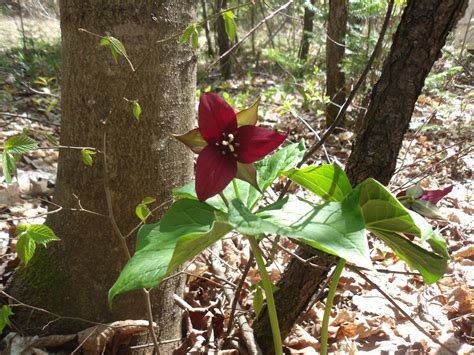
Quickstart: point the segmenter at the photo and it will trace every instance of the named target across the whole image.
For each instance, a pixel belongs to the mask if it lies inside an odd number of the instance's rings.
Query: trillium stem
[[[320,355],[327,355],[328,351],[328,333],[329,321],[334,299],[339,281],[341,275],[343,270],[346,263],[345,259],[340,258],[337,265],[333,275],[327,298],[324,313],[322,325],[320,345]]]
[[[269,315],[272,332],[275,351],[275,355],[282,355],[282,343],[281,336],[273,293],[273,286],[271,282],[265,266],[265,262],[259,247],[256,239],[252,236],[247,236],[250,243],[252,252],[254,255],[259,271],[265,293],[267,306]]]
[[[233,186],[235,193],[236,198],[240,200],[240,194],[237,184],[236,179],[232,179]]]

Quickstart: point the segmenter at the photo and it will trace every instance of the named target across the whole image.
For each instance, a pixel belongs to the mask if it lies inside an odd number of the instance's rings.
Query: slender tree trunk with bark
[[[312,8],[315,4],[315,0],[309,0],[308,2],[309,4],[305,6],[303,22],[303,32],[302,41],[300,46],[300,50],[299,57],[302,60],[306,60],[309,52],[310,44],[310,40],[312,36],[313,28],[314,12]]]
[[[137,2],[129,0],[120,2],[72,0],[62,0],[60,4],[62,40],[62,102],[61,145],[97,147],[102,152],[104,132],[107,133],[107,161],[108,177],[104,173],[104,156],[98,152],[92,167],[84,165],[79,150],[60,150],[54,202],[65,209],[48,217],[47,223],[62,240],[38,251],[26,268],[19,268],[9,289],[14,296],[23,302],[52,311],[62,316],[78,317],[98,322],[106,322],[125,319],[147,319],[142,294],[138,292],[119,295],[110,309],[107,300],[107,293],[117,278],[126,261],[108,218],[66,209],[78,207],[77,197],[85,209],[108,215],[104,185],[108,185],[116,221],[123,234],[129,233],[140,221],[134,213],[135,207],[146,196],[155,197],[160,204],[170,198],[171,189],[189,181],[193,173],[193,158],[186,148],[169,135],[175,132],[184,132],[193,126],[195,114],[195,58],[190,47],[171,40],[156,44],[156,40],[170,37],[181,32],[195,20],[195,0],[178,0]],[[163,340],[181,337],[181,315],[173,301],[172,294],[183,292],[183,279],[177,276],[151,292],[155,319],[158,325],[158,335]],[[130,67],[121,56],[116,64],[108,48],[99,46],[99,38],[77,30],[81,28],[102,35],[109,34],[121,40],[137,70],[132,76]],[[50,317],[35,311],[15,309],[16,322],[25,333],[39,333]],[[46,327],[47,332],[71,333],[91,325],[77,320],[61,319]],[[132,106],[122,98],[140,101],[142,112],[139,122],[132,115]],[[135,233],[129,239],[129,246],[133,254]],[[151,19],[150,13],[156,14],[158,24]],[[157,219],[162,212],[158,211],[153,218]]]
[[[326,113],[326,126],[330,126],[338,114],[340,106],[344,105],[345,97],[344,84],[345,78],[341,67],[345,51],[345,38],[347,27],[347,7],[346,0],[329,0],[329,8],[327,28],[326,49],[326,72],[327,88],[326,93],[330,100],[327,106]]]
[[[425,79],[435,62],[441,55],[441,49],[444,45],[447,36],[467,6],[468,0],[418,0],[408,2],[397,31],[394,36],[391,51],[384,63],[382,74],[371,94],[370,102],[367,112],[362,120],[357,125],[356,139],[353,146],[352,152],[347,164],[347,172],[353,177],[354,183],[359,183],[367,178],[376,176],[381,183],[388,184],[395,170],[397,157],[405,134],[408,128],[415,105],[423,87]]]
[[[424,81],[436,59],[440,57],[447,36],[463,13],[469,0],[409,0],[395,35],[389,55],[385,62],[382,74],[372,93],[372,99],[353,148],[346,170],[351,182],[354,186],[370,176],[387,185],[393,173],[403,137],[406,132],[415,104],[423,86]],[[317,269],[293,259],[281,277],[275,297],[281,332],[283,339],[287,336],[301,313],[315,297],[321,299],[323,282],[327,279],[329,271],[335,264],[336,257],[320,252],[314,252],[319,257],[311,262],[317,264]],[[258,344],[270,354],[273,348],[271,329],[267,312],[265,308],[254,326]],[[310,258],[314,253],[300,247],[296,254],[305,259]]]
[[[223,17],[219,14],[216,23],[217,41],[219,52],[220,57],[230,49],[230,42],[229,38],[225,29],[225,23]],[[220,65],[221,73],[222,77],[226,80],[230,79],[231,73],[231,55],[230,53],[224,57],[220,61]],[[222,10],[227,8],[227,0],[216,0],[216,13],[218,13]]]
[[[201,5],[203,13],[204,21],[204,27],[208,51],[207,49],[208,55],[212,57],[214,55],[214,51],[213,51],[211,38],[210,34],[209,21],[208,22],[209,15],[207,9],[207,5],[206,0],[201,0]]]

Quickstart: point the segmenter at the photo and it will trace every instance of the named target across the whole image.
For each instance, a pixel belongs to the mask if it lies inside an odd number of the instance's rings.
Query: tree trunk
[[[396,160],[405,134],[407,130],[418,97],[421,92],[426,77],[429,73],[434,63],[440,56],[448,34],[463,13],[468,2],[467,0],[419,0],[408,2],[397,31],[394,36],[390,53],[384,64],[381,76],[372,92],[369,107],[363,119],[357,125],[356,139],[347,166],[347,171],[353,178],[353,183],[358,183],[369,177],[375,177],[384,184],[388,184],[396,166]]]
[[[327,106],[326,119],[326,124],[328,127],[332,124],[345,100],[344,83],[344,74],[341,67],[344,56],[345,48],[344,44],[347,25],[347,7],[346,0],[329,0],[329,8],[327,29],[326,50],[326,76],[327,96],[331,99]]]
[[[136,205],[146,196],[156,197],[158,204],[169,199],[171,189],[189,181],[193,172],[192,156],[185,147],[170,136],[171,132],[184,132],[193,126],[195,114],[195,62],[192,49],[173,40],[155,44],[156,40],[170,37],[182,32],[189,23],[195,22],[195,0],[150,1],[138,3],[130,0],[121,2],[72,0],[62,0],[60,4],[62,39],[62,106],[61,145],[98,147],[102,152],[104,132],[107,132],[107,158],[108,176],[104,176],[103,154],[97,153],[92,167],[84,165],[79,150],[61,150],[59,160],[54,202],[65,209],[48,217],[47,223],[62,240],[38,251],[27,267],[18,270],[9,291],[22,302],[49,310],[62,316],[79,317],[98,322],[108,322],[121,319],[146,319],[142,295],[137,292],[118,296],[110,310],[106,294],[117,278],[126,261],[108,218],[81,212],[68,211],[67,208],[78,208],[76,194],[84,208],[106,215],[108,211],[104,189],[106,178],[112,200],[115,217],[123,234],[127,234],[139,221],[134,212]],[[180,338],[180,313],[173,303],[171,294],[183,292],[183,280],[177,276],[151,294],[161,339]],[[132,76],[128,63],[121,57],[115,63],[108,48],[99,47],[99,38],[79,31],[79,27],[101,35],[109,34],[121,40],[137,70]],[[43,313],[15,309],[16,321],[26,333],[38,333],[50,318]],[[62,319],[51,324],[45,331],[64,333],[75,332],[91,324],[69,319]],[[131,104],[122,98],[139,99],[143,112],[139,122],[133,118]],[[129,242],[130,249],[134,251],[134,235]],[[156,14],[158,24],[151,19],[150,13]]]
[[[468,0],[409,0],[395,35],[389,56],[385,61],[381,77],[373,90],[372,99],[352,151],[346,170],[352,184],[355,185],[367,178],[372,177],[387,185],[393,173],[403,137],[407,129],[415,103],[425,80],[434,62],[440,55],[447,36],[466,8]],[[279,290],[274,294],[283,338],[287,336],[300,314],[306,307],[314,294],[321,296],[321,286],[335,262],[335,257],[317,251],[319,258],[312,261],[320,267],[314,268],[294,260],[289,264],[278,285]],[[266,308],[254,326],[258,344],[270,354],[273,349],[271,329]],[[300,247],[296,254],[307,260],[313,254]]]
[[[309,0],[309,4],[305,6],[303,22],[303,33],[302,40],[300,48],[299,58],[302,60],[306,60],[309,52],[310,42],[311,37],[312,39],[313,31],[313,26],[314,14],[313,7],[315,3],[315,0]]]
[[[206,0],[201,0],[201,5],[203,13],[204,21],[204,27],[208,51],[207,49],[208,55],[212,57],[214,55],[214,51],[213,51],[210,33],[210,31],[208,19],[209,15],[208,16],[207,5]]]
[[[216,23],[217,40],[218,44],[219,52],[220,57],[230,49],[230,42],[229,38],[225,29],[225,23],[223,18],[219,13]],[[230,79],[231,73],[231,55],[230,53],[224,57],[220,60],[221,76],[226,80]],[[218,13],[222,10],[227,8],[227,0],[216,0],[216,13]]]

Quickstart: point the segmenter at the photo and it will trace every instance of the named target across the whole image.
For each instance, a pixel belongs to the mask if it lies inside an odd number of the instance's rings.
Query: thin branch
[[[390,0],[387,9],[385,17],[377,42],[371,55],[361,75],[344,104],[340,109],[333,123],[328,128],[321,138],[321,140],[313,145],[309,151],[305,154],[302,160],[298,163],[297,168],[301,167],[324,143],[340,123],[340,122],[355,96],[358,90],[364,82],[370,70],[379,50],[383,43],[383,39],[388,28],[394,4],[394,0]],[[284,197],[288,190],[291,180],[288,180],[281,192],[279,199]]]
[[[255,340],[253,330],[250,326],[244,314],[239,314],[237,318],[241,331],[243,339],[248,350],[252,354],[262,354],[262,352]],[[210,254],[211,264],[215,274],[221,277],[225,278],[225,270],[218,258],[217,258],[212,254]],[[232,303],[234,296],[233,290],[229,287],[224,286],[223,288],[224,294],[228,302]],[[237,302],[236,309],[240,311],[240,307]]]
[[[276,15],[285,9],[292,4],[294,0],[289,0],[289,1],[274,11],[262,20],[254,27],[248,32],[236,43],[228,50],[224,53],[221,56],[208,66],[208,69],[212,67],[237,48],[261,26]]]
[[[132,258],[125,238],[120,229],[116,221],[113,210],[113,206],[111,194],[108,184],[108,178],[107,157],[106,153],[107,139],[107,134],[106,129],[104,126],[103,144],[104,184],[104,188],[105,192],[109,218],[116,236],[121,246],[123,252],[128,261]],[[155,352],[160,355],[159,345],[154,328],[154,324],[150,298],[149,291],[143,287],[141,290],[145,300],[147,307],[148,325],[150,334],[152,338],[153,342],[155,346]]]
[[[420,325],[406,312],[386,293],[376,284],[369,279],[366,275],[357,269],[350,267],[350,268],[367,282],[386,298],[400,313],[404,316],[421,332],[425,335],[432,341],[440,346],[444,349],[453,354],[457,353],[446,346],[437,339],[432,336]]]
[[[239,300],[241,291],[244,284],[247,276],[251,268],[254,263],[254,258],[252,253],[250,253],[250,256],[248,261],[242,274],[234,294],[234,297],[232,302],[230,315],[229,317],[227,330],[226,335],[225,337],[229,337],[231,330],[232,330],[235,313],[237,308],[237,304]]]

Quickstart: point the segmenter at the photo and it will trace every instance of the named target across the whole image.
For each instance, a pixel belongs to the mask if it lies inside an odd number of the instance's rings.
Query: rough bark
[[[223,17],[219,14],[216,23],[217,43],[219,51],[219,56],[223,56],[230,48],[230,42],[229,38],[225,29],[225,23]],[[231,55],[230,53],[223,57],[220,61],[220,68],[222,77],[226,80],[230,79],[231,73]],[[223,9],[227,9],[227,0],[216,0],[216,13],[218,13]]]
[[[347,28],[347,7],[346,0],[329,0],[329,9],[327,27],[326,52],[326,93],[330,100],[326,109],[326,125],[329,126],[333,122],[345,100],[344,83],[344,74],[341,67],[345,51],[345,36]]]
[[[310,40],[312,36],[313,28],[314,12],[312,8],[315,4],[315,0],[310,0],[309,3],[310,6],[305,6],[303,21],[303,33],[302,40],[300,48],[299,58],[302,60],[306,60],[309,52],[310,44]]]
[[[154,44],[156,40],[169,37],[181,32],[195,20],[195,1],[122,1],[62,0],[60,4],[62,39],[62,102],[61,145],[98,147],[102,151],[104,129],[107,133],[108,184],[117,222],[123,233],[127,234],[139,221],[134,213],[135,206],[146,196],[151,196],[162,202],[168,199],[172,188],[185,183],[191,178],[193,170],[192,156],[185,147],[170,136],[171,132],[184,132],[193,126],[195,114],[195,59],[190,48],[172,40]],[[40,307],[64,316],[79,317],[98,322],[108,322],[121,319],[146,319],[144,304],[140,293],[130,293],[116,297],[112,310],[107,303],[107,293],[126,261],[107,218],[84,213],[64,210],[48,217],[47,223],[62,240],[38,252],[27,267],[18,271],[10,288],[11,293],[25,303]],[[78,150],[61,150],[59,160],[54,202],[60,206],[77,208],[76,193],[84,208],[104,214],[108,212],[105,199],[103,155],[97,154],[92,168],[83,164]],[[164,286],[152,292],[152,300],[161,339],[180,338],[180,312],[173,304],[171,294],[183,292],[182,278],[174,278]],[[127,63],[121,58],[115,63],[108,48],[98,46],[98,38],[78,31],[79,27],[101,35],[109,34],[121,40],[134,64],[142,63],[133,76]],[[50,318],[39,312],[16,310],[16,321],[26,333],[38,333]],[[63,333],[74,332],[91,325],[68,319],[55,322],[45,331]],[[139,123],[133,118],[130,104],[122,98],[139,99],[143,111]],[[115,108],[106,125],[102,122],[114,106]],[[156,14],[158,24],[151,19],[150,13]],[[129,243],[133,251],[134,235]]]
[[[352,184],[354,185],[371,176],[387,185],[392,176],[403,137],[407,129],[416,101],[424,82],[434,62],[440,55],[447,36],[467,6],[467,0],[409,0],[394,38],[390,53],[384,64],[382,75],[373,90],[371,103],[352,151],[346,171]],[[286,337],[299,316],[315,293],[321,295],[320,289],[335,261],[335,257],[322,253],[318,253],[318,259],[311,261],[321,268],[314,268],[295,260],[289,264],[278,285],[279,290],[275,294],[275,298],[282,336]],[[254,326],[258,344],[270,354],[273,349],[272,337],[266,308]],[[312,254],[305,249],[300,248],[296,253],[307,260]]]
[[[381,76],[372,92],[369,106],[367,112],[361,122],[357,126],[357,137],[353,146],[352,152],[347,164],[347,171],[354,178],[354,183],[358,183],[369,177],[375,177],[384,184],[388,184],[396,166],[396,160],[406,131],[407,131],[417,98],[421,92],[424,82],[434,63],[440,56],[448,34],[464,11],[468,1],[464,0],[435,1],[431,0],[419,0],[408,2],[397,31],[394,36],[390,53],[384,64]]]

